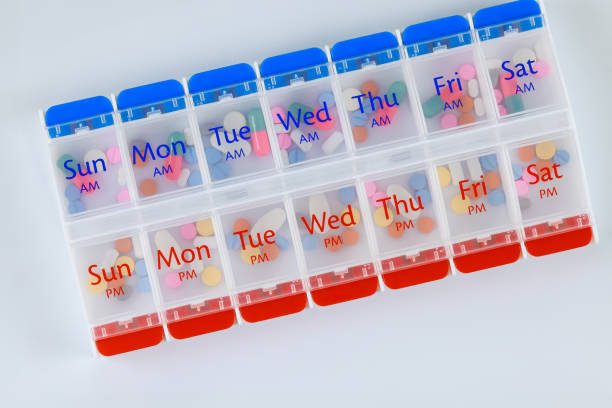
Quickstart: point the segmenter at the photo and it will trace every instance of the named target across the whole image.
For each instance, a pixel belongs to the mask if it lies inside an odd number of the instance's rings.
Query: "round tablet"
[[[246,231],[250,230],[251,227],[249,221],[244,218],[239,218],[234,221],[233,228],[233,232],[236,233],[240,231]]]
[[[358,143],[361,143],[366,141],[368,137],[368,132],[366,127],[362,126],[354,126],[352,129],[353,136],[354,140]]]
[[[460,67],[459,68],[458,73],[459,77],[463,80],[468,81],[475,78],[476,74],[476,70],[473,64],[465,64]]]
[[[373,216],[375,224],[381,227],[386,227],[390,225],[393,221],[394,215],[393,217],[393,212],[389,210],[388,209],[386,213],[384,207],[380,207],[374,212],[374,216]]]
[[[124,255],[117,258],[115,262],[116,267],[118,272],[124,272],[124,268],[120,266],[126,265],[128,266],[130,273],[135,272],[135,265],[134,261],[131,257],[127,256]],[[125,275],[124,273],[124,277],[128,277]]]
[[[137,148],[140,153],[140,154],[133,153],[133,158],[132,158],[134,167],[139,168],[145,167],[147,163],[147,162],[146,158],[149,157],[145,155],[145,146],[141,145],[142,146],[134,145],[133,145],[131,150],[129,151],[134,152],[134,148]],[[144,160],[140,157],[142,156],[145,158]]]
[[[70,201],[74,201],[79,199],[80,197],[80,191],[78,187],[71,183],[67,185],[65,190],[64,193],[66,198]]]
[[[515,185],[517,193],[519,197],[525,196],[528,192],[529,189],[528,184],[526,181],[520,179],[515,181]]]
[[[459,111],[466,113],[472,111],[474,107],[474,102],[472,98],[468,95],[464,95],[460,97],[460,104]]]
[[[241,250],[241,258],[243,262],[249,265],[256,263],[260,255],[260,249],[256,248],[249,246],[248,245],[245,249]]]
[[[495,154],[491,154],[489,155],[481,156],[479,159],[480,164],[483,169],[487,171],[492,171],[496,169],[498,164],[497,162],[497,158]]]
[[[365,82],[361,85],[361,89],[362,93],[366,95],[370,94],[373,96],[377,95],[379,91],[379,87],[377,83],[374,81],[370,80]]]
[[[536,164],[536,170],[539,172],[543,169],[545,168],[552,169],[552,163],[548,160],[539,160]]]
[[[460,194],[454,196],[451,200],[451,209],[457,214],[466,214],[471,203],[470,199],[466,196],[465,201]]]
[[[290,245],[288,240],[281,236],[277,236],[276,239],[276,244],[282,252],[288,250]]]
[[[494,190],[488,194],[488,200],[490,204],[494,206],[498,206],[504,204],[505,202],[505,196],[504,192],[500,189],[496,189],[498,190]]]
[[[486,174],[484,178],[485,185],[489,191],[492,190],[496,189],[500,186],[501,182],[501,178],[497,172],[491,171]]]
[[[523,173],[523,169],[520,165],[514,164],[512,164],[512,169],[514,180],[517,180],[521,178]]]
[[[535,176],[534,176],[528,172],[528,168],[525,168],[523,171],[522,178],[525,182],[530,183],[535,182],[536,179]]]
[[[118,278],[118,277],[108,282],[107,283],[107,287],[110,289],[117,289],[121,287],[124,283],[124,279],[122,278]]]
[[[357,244],[359,240],[359,233],[356,229],[352,228],[350,228],[345,230],[342,234],[342,240],[345,245],[352,246]]]
[[[368,182],[364,184],[366,195],[369,198],[373,196],[376,193],[377,187],[375,183],[376,182]]]
[[[240,112],[236,111],[228,112],[224,117],[223,122],[223,126],[226,131],[231,132],[234,130],[239,131],[242,127],[247,125],[247,121],[245,115]]]
[[[271,261],[277,259],[280,252],[280,248],[275,244],[267,244],[263,246],[263,256],[268,258]]]
[[[503,105],[498,105],[498,111],[500,115],[500,116],[504,116],[508,115],[508,111],[506,107]]]
[[[306,235],[302,236],[302,245],[304,250],[309,251],[313,250],[317,247],[317,242],[316,238],[312,235]]]
[[[103,278],[99,283],[95,284],[90,280],[87,283],[87,287],[89,291],[95,294],[99,294],[104,292],[107,287],[107,283]]]
[[[535,151],[538,158],[545,160],[551,159],[554,155],[556,151],[556,149],[554,143],[550,141],[546,141],[546,142],[537,143],[535,147]]]
[[[440,183],[440,186],[443,188],[449,185],[451,181],[451,175],[447,167],[443,166],[438,166],[437,169],[438,178]]]
[[[179,274],[174,272],[173,272],[166,274],[164,281],[166,286],[171,289],[175,289],[181,286],[182,283]]]
[[[378,207],[382,207],[383,205],[383,201],[379,201],[387,197],[386,193],[379,191],[377,191],[372,195],[371,200],[374,206]]]
[[[189,224],[185,224],[180,227],[180,233],[181,237],[187,240],[193,240],[197,235],[197,231],[196,226],[192,223],[187,223]]]
[[[289,134],[287,133],[278,133],[277,136],[279,147],[281,150],[285,150],[289,148],[291,146],[292,142],[292,141]]]
[[[117,194],[117,198],[116,198],[118,203],[126,202],[130,201],[129,189],[121,189]]]
[[[427,187],[427,181],[426,176],[420,173],[415,173],[410,177],[409,182],[410,187],[414,190],[418,190],[423,189]]]
[[[197,231],[199,235],[206,236],[210,236],[214,234],[213,224],[212,223],[211,219],[205,219],[203,220],[197,221],[195,225]]]
[[[209,165],[212,165],[218,163],[222,158],[222,153],[218,150],[212,147],[208,147],[206,148],[205,149],[205,156],[207,161]]]
[[[532,145],[528,146],[519,147],[517,151],[519,159],[523,161],[528,162],[534,159],[535,155],[535,147]]]
[[[520,197],[519,200],[519,205],[521,210],[525,210],[529,208],[531,206],[531,202],[528,198],[524,197]]]
[[[144,179],[140,184],[139,189],[142,195],[146,197],[149,196],[155,195],[157,192],[157,185],[155,181],[151,179]]]
[[[518,64],[524,64],[526,65],[529,60],[534,61],[536,61],[536,55],[534,51],[528,48],[522,48],[517,50],[514,54],[512,58],[512,64],[516,66]]]
[[[454,114],[450,113],[445,113],[440,119],[440,125],[442,129],[448,129],[457,126],[458,122],[457,118]]]
[[[472,114],[468,113],[464,113],[458,117],[458,124],[461,126],[467,125],[475,122],[476,120],[474,116]]]
[[[495,90],[494,88],[494,96],[497,104],[499,104],[502,102],[503,98],[503,94],[501,90],[496,88]]]
[[[569,162],[570,156],[568,151],[561,149],[558,149],[553,157],[553,162],[556,164],[561,165],[565,165]]]
[[[214,266],[206,266],[201,273],[201,279],[203,283],[207,286],[216,286],[221,282],[222,276],[220,269]]]
[[[325,91],[320,94],[318,99],[321,106],[327,105],[327,107],[331,107],[335,106],[335,101],[334,97],[332,93],[328,91]]]
[[[547,76],[550,71],[550,65],[545,61],[541,61],[541,60],[534,63],[533,66],[535,72],[537,72],[533,75],[537,78],[543,78]]]
[[[420,232],[426,234],[430,233],[434,229],[435,225],[433,218],[424,216],[425,217],[420,217],[417,223],[417,227]]]
[[[325,248],[331,252],[337,252],[341,250],[343,245],[342,240],[336,238],[325,242]]]
[[[119,148],[116,146],[112,146],[106,150],[106,157],[111,164],[116,164],[120,162],[121,161],[121,157]]]
[[[420,189],[422,190],[417,190],[414,195],[417,200],[419,200],[422,205],[422,206],[426,206],[430,204],[432,201],[431,193],[426,189]]]
[[[133,247],[131,238],[127,237],[128,238],[119,239],[115,241],[114,246],[117,251],[122,254],[126,254],[130,252],[131,251]]]
[[[279,106],[276,106],[271,108],[271,112],[272,118],[274,124],[278,124],[281,123],[280,117],[285,117],[285,113],[286,115],[285,109]]]
[[[354,225],[355,225],[359,224],[360,220],[360,214],[358,210],[353,206],[351,206],[352,213],[352,217],[355,223]],[[347,206],[342,212],[341,215],[342,213],[341,217],[345,216],[343,215],[349,213],[349,210]]]
[[[118,296],[114,296],[117,301],[124,301],[128,300],[132,293],[132,289],[130,286],[126,285],[122,285],[121,287],[122,291]]]
[[[339,190],[340,200],[345,204],[349,204],[356,200],[356,191],[354,187],[350,186],[346,187]]]
[[[389,235],[393,238],[399,238],[404,234],[405,230],[402,225],[401,223],[393,223],[387,227],[387,231]]]
[[[139,260],[135,262],[135,272],[137,276],[141,277],[145,277],[147,276],[146,265],[144,259],[139,259]]]
[[[360,91],[354,88],[348,88],[343,91],[343,97],[345,104],[346,109],[350,112],[355,111],[359,109],[359,105],[358,98],[354,98],[362,93]]]
[[[138,288],[140,292],[145,293],[149,293],[151,292],[151,288],[149,280],[147,277],[142,277],[138,279]]]

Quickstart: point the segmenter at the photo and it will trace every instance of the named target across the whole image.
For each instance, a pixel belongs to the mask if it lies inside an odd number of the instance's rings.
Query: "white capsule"
[[[477,79],[473,79],[469,81],[468,82],[468,92],[470,97],[475,98],[479,96],[479,84]]]
[[[536,61],[536,55],[534,51],[528,48],[521,48],[514,53],[512,60],[512,64],[516,65],[519,64],[524,64],[526,65],[529,60],[534,61]]]
[[[286,214],[283,208],[273,208],[260,217],[253,226],[250,233],[253,237],[260,233],[263,238],[264,231],[271,230],[275,232],[283,226],[286,220]]]
[[[298,148],[304,152],[308,152],[312,147],[313,146],[313,142],[307,140],[307,138],[305,137],[303,132],[298,128],[299,129],[295,129],[290,133],[290,137],[297,146]]]
[[[355,97],[362,94],[362,92],[354,88],[348,88],[343,91],[343,96],[345,104],[346,109],[351,112],[359,109],[359,103],[358,98]]]
[[[486,61],[487,67],[490,70],[497,70],[501,69],[502,61],[503,60],[497,59],[490,59]]]
[[[549,65],[553,60],[552,51],[547,40],[543,38],[537,42],[534,47],[535,52],[538,60],[549,62]]]
[[[188,168],[183,168],[177,180],[177,184],[181,187],[185,187],[187,183],[189,177],[191,173],[190,169]]]
[[[329,203],[325,194],[316,194],[309,197],[309,212],[312,220],[316,219],[321,220],[327,219],[331,215],[330,210]],[[319,229],[315,228],[315,232],[322,234],[327,232],[325,228],[328,225],[325,225],[323,231]]]
[[[485,115],[485,107],[482,98],[477,98],[475,99],[474,100],[474,109],[476,116],[477,116],[481,117]]]
[[[94,161],[98,160],[102,160],[105,166],[107,162],[105,153],[98,149],[90,149],[92,150],[87,151],[84,156],[84,161],[85,163],[89,162],[93,164],[90,165],[91,169],[91,172],[94,172],[93,163]],[[102,171],[102,163],[98,162],[94,165],[96,165],[99,171]]]
[[[223,120],[223,126],[229,133],[234,129],[238,133],[241,128],[247,125],[247,121],[245,115],[237,111],[233,111],[226,114]]]
[[[482,174],[483,176],[483,172],[478,158],[473,158],[466,160],[469,173],[472,181],[480,181],[481,177]]]
[[[155,233],[154,237],[154,241],[158,251],[167,259],[170,259],[170,255],[172,248],[178,254],[182,253],[182,249],[176,240],[169,231],[165,230],[160,230]],[[177,263],[172,263],[173,270],[181,266],[175,264]]]
[[[127,178],[125,169],[122,167],[120,167],[118,171],[118,184],[121,186],[125,186],[127,182]]]
[[[280,150],[281,160],[281,162],[285,165],[289,164],[288,152],[285,148],[284,150]]]
[[[191,128],[188,127],[183,130],[184,138],[185,136],[185,141],[187,145],[194,145],[194,140],[193,135],[191,131]]]
[[[236,141],[229,143],[227,141],[224,132],[219,131],[219,136],[215,133],[211,134],[210,141],[212,146],[218,150],[226,154],[231,153],[233,155],[241,150],[244,152],[244,156],[248,156],[251,154],[252,150],[251,144],[246,140],[240,138]]]
[[[105,269],[109,271],[110,267],[115,265],[116,261],[119,256],[119,252],[114,248],[109,248],[105,253],[100,266]]]
[[[200,247],[204,245],[210,249],[217,249],[218,247],[216,239],[213,234],[212,236],[198,236],[193,240],[193,244],[194,248]]]
[[[453,185],[458,186],[460,181],[465,179],[465,177],[461,163],[462,162],[452,162],[454,163],[449,163],[448,167],[451,174],[451,177]]]
[[[134,256],[139,259],[143,258],[144,256],[142,246],[140,240],[137,238],[133,238],[132,240]]]
[[[343,134],[339,131],[337,131],[328,137],[328,139],[323,143],[322,148],[323,152],[328,155],[332,153],[343,143],[344,139]]]
[[[402,186],[398,184],[391,184],[386,188],[387,197],[390,197],[392,202],[398,201],[398,208],[401,216],[405,218],[410,220],[414,220],[418,218],[421,214],[421,209],[413,210],[414,207],[419,207],[418,201],[414,199],[412,195]],[[403,206],[405,202],[406,207]],[[404,202],[400,202],[401,199]]]

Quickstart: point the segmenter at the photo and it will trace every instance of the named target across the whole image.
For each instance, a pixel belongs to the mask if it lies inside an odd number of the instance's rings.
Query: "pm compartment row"
[[[196,74],[182,84],[171,80],[121,91],[113,103],[102,97],[52,107],[45,114],[56,176],[66,215],[81,218],[102,209],[120,208],[134,202],[145,202],[207,187],[247,182],[277,172],[380,149],[392,150],[396,146],[452,135],[478,127],[482,127],[565,106],[566,100],[547,30],[536,2],[510,2],[511,9],[497,9],[505,18],[503,26],[498,26],[485,9],[473,19],[476,31],[470,25],[470,20],[457,16],[410,26],[400,36],[385,32],[337,43],[328,54],[315,48],[267,58],[259,65],[240,64]],[[510,76],[509,68],[515,77],[500,81],[500,75]]]
[[[95,343],[99,352],[108,355],[150,345],[155,338],[185,338],[231,327],[238,320],[252,323],[302,311],[309,305],[326,306],[372,295],[379,290],[382,281],[388,288],[397,289],[444,278],[454,269],[467,273],[517,261],[522,255],[521,243],[532,256],[549,253],[590,243],[593,235],[580,165],[571,159],[577,153],[573,135],[566,132],[468,155],[454,156],[426,166],[396,169],[273,199],[171,220],[125,233],[72,244],[73,257]],[[551,178],[523,188],[531,177],[529,167],[540,178]],[[553,211],[557,221],[540,223],[540,214]],[[542,159],[551,164],[547,171],[542,165]]]

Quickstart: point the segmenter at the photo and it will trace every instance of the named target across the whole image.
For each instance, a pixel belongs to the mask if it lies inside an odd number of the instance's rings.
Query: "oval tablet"
[[[355,111],[359,109],[359,105],[358,98],[355,97],[362,94],[361,91],[354,88],[348,88],[343,91],[343,96],[345,104],[346,109],[350,112]]]
[[[251,235],[256,236],[258,232],[262,234],[267,230],[271,230],[275,232],[281,228],[284,224],[286,220],[286,214],[283,208],[273,208],[259,218],[253,226],[251,231]]]
[[[310,151],[313,146],[314,142],[308,140],[307,136],[305,136],[303,131],[298,128],[292,131],[289,135],[293,141],[301,151],[306,152]]]
[[[208,247],[210,249],[217,249],[217,246],[218,247],[216,238],[213,236],[206,236],[208,237],[201,236],[197,236],[193,241],[193,247],[196,248],[204,246]]]
[[[475,98],[479,96],[480,89],[479,88],[479,84],[477,80],[473,79],[468,82],[468,93],[471,98]]]
[[[522,64],[526,65],[529,60],[533,61],[535,62],[537,58],[536,57],[536,53],[532,50],[528,48],[522,48],[517,50],[514,54],[512,58],[512,64],[516,65],[518,64]]]
[[[106,156],[104,152],[98,149],[92,149],[88,151],[87,151],[84,156],[84,162],[91,162],[92,164],[92,172],[93,170],[93,162],[97,160],[102,160],[105,164],[106,162]],[[102,171],[102,168],[98,169]],[[98,165],[98,163],[95,164]]]
[[[343,143],[344,137],[342,133],[338,131],[336,131],[330,135],[326,141],[322,144],[321,148],[325,154],[331,154]]]
[[[309,197],[309,212],[311,219],[318,218],[316,219],[323,220],[326,216],[325,220],[326,219],[331,216],[330,210],[329,203],[325,194],[317,194]],[[326,230],[328,226],[325,224],[322,232],[319,228],[315,228],[315,233],[323,234],[327,232]]]
[[[126,254],[130,252],[131,251],[133,246],[131,238],[127,237],[129,238],[125,238],[116,240],[114,245],[116,250],[120,253],[122,254]]]
[[[437,167],[437,172],[440,185],[443,188],[449,185],[451,181],[451,175],[449,171],[446,167],[442,166],[438,166],[440,167]]]
[[[159,230],[154,235],[154,240],[157,250],[161,252],[167,259],[170,257],[170,253],[173,248],[179,254],[183,251],[176,240],[170,232],[166,230]]]
[[[367,140],[368,136],[368,131],[366,127],[362,126],[354,126],[352,129],[353,137],[355,141],[355,142],[360,143],[364,142]]]
[[[237,134],[241,128],[247,125],[247,121],[245,115],[240,112],[236,111],[228,112],[224,117],[223,122],[223,126],[226,131],[231,134],[232,130],[236,130]]]
[[[391,184],[387,187],[386,194],[387,192],[387,197],[391,197],[391,202],[394,202],[393,196],[397,201],[402,200],[407,204],[405,209],[402,204],[399,205],[401,216],[406,219],[411,220],[417,219],[420,215],[421,209],[413,210],[413,207],[418,207],[418,203],[406,189],[402,186],[398,184]],[[405,212],[406,207],[409,211]]]

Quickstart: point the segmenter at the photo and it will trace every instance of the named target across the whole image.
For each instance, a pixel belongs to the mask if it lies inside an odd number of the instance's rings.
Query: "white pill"
[[[287,124],[289,125],[289,129],[286,129],[284,125],[280,123],[276,124],[274,124],[274,129],[277,134],[284,133],[288,133],[292,126],[290,125],[292,124]]]
[[[355,96],[363,94],[362,92],[354,88],[348,88],[343,91],[343,97],[345,102],[345,106],[348,111],[356,111],[359,107],[359,103],[358,98],[354,98]]]
[[[391,184],[386,188],[387,197],[392,198],[391,202],[395,202],[397,200],[398,204],[398,208],[401,216],[407,219],[412,220],[417,219],[421,214],[421,210],[419,209],[415,211],[412,207],[419,207],[418,201],[414,199],[412,195],[402,186],[398,184]],[[405,208],[404,205],[400,200],[404,201],[406,206]]]
[[[226,114],[223,120],[223,125],[226,131],[230,132],[234,129],[238,132],[241,128],[247,124],[246,118],[241,112],[233,111]]]
[[[268,230],[271,230],[275,232],[282,227],[286,220],[286,214],[283,208],[273,208],[259,218],[253,226],[250,233],[252,236],[256,236],[259,232],[263,238],[263,233]]]
[[[127,182],[127,178],[125,169],[122,167],[120,167],[118,171],[118,184],[121,186],[125,186]]]
[[[248,156],[251,154],[252,150],[251,144],[246,140],[240,138],[236,141],[228,143],[224,133],[220,131],[218,138],[216,133],[211,134],[210,141],[211,145],[218,150],[224,153],[230,152],[233,154],[240,151],[242,149],[244,152],[244,156]]]
[[[109,270],[111,266],[114,266],[119,255],[119,252],[114,248],[109,248],[105,253],[100,266],[104,268],[108,271]]]
[[[181,172],[177,181],[178,185],[181,187],[185,187],[187,183],[189,177],[191,173],[190,169],[188,168],[183,168],[181,171]]]
[[[322,149],[325,154],[331,154],[343,143],[344,139],[343,135],[340,131],[336,131],[331,135],[328,138],[322,145]]]
[[[290,133],[290,137],[293,141],[298,147],[298,148],[304,152],[308,152],[312,147],[313,146],[313,142],[309,141],[308,139],[300,129],[295,129]]]
[[[481,179],[481,175],[483,175],[483,172],[478,158],[471,158],[466,161],[471,180],[474,181],[480,181]]]
[[[550,63],[553,59],[552,52],[548,42],[544,37],[536,43],[534,47],[537,59],[548,62]]]
[[[93,162],[96,160],[100,160],[101,158],[105,164],[105,166],[107,162],[105,153],[98,149],[91,149],[85,153],[84,160],[84,162],[88,162],[92,163],[90,166],[91,172],[94,172],[93,166]],[[96,165],[97,166],[99,171],[102,171],[101,164],[99,161]]]
[[[519,64],[524,64],[526,65],[529,60],[535,61],[536,59],[536,55],[534,51],[528,48],[520,48],[522,49],[517,50],[513,56],[512,60],[512,64],[516,65]]]
[[[485,107],[482,98],[477,98],[475,99],[474,100],[474,109],[476,116],[478,116],[480,117],[485,115]]]
[[[204,245],[210,249],[217,249],[218,247],[216,239],[213,234],[210,236],[198,236],[193,240],[193,244],[194,248],[200,247]]]
[[[453,185],[458,186],[460,181],[465,179],[463,168],[461,164],[461,162],[453,162],[448,165],[452,180]]]
[[[330,214],[330,210],[329,203],[325,194],[316,194],[309,197],[309,212],[312,220],[316,219],[321,220],[329,218]],[[315,226],[314,231],[320,234],[326,233],[325,224],[323,231],[322,231]]]
[[[154,237],[154,241],[158,251],[160,251],[165,258],[169,260],[171,251],[174,247],[174,251],[178,254],[182,253],[182,249],[176,240],[169,231],[165,230],[160,230],[155,233]],[[173,262],[171,267],[176,268],[181,266]],[[157,259],[157,256],[154,257]]]
[[[468,92],[470,97],[475,98],[479,96],[479,84],[477,79],[473,79],[469,81],[468,82]]]
[[[499,59],[490,59],[486,61],[487,67],[490,70],[497,70],[501,69],[502,61]]]
[[[134,256],[140,259],[144,257],[143,251],[142,247],[141,242],[138,238],[133,238],[132,240]]]
[[[192,131],[191,133],[191,128],[185,128],[183,131],[183,133],[185,137],[185,141],[187,145],[194,145],[194,141]]]

